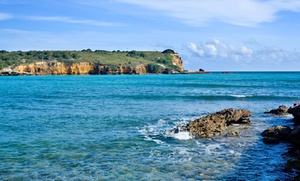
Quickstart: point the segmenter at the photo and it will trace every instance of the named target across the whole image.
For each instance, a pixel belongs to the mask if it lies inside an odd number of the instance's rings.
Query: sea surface
[[[279,117],[263,114],[267,110],[277,108],[281,105],[290,106],[300,101],[300,73],[240,73],[224,74],[218,73],[199,75],[108,75],[86,76],[48,76],[0,77],[0,180],[192,180],[289,180],[294,173],[284,171],[286,161],[285,154],[289,146],[283,143],[276,145],[267,145],[262,142],[261,132],[274,125],[291,125],[292,116]],[[186,134],[170,134],[168,130],[189,122],[195,119],[220,110],[231,107],[237,109],[247,109],[253,112],[252,124],[239,127],[240,136],[234,137],[219,136],[211,139],[192,139]]]

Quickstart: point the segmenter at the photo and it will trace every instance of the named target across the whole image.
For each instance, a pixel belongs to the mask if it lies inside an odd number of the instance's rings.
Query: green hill
[[[167,68],[173,70],[182,70],[182,65],[183,64],[179,65],[173,62],[175,52],[170,49],[165,50],[161,52],[155,51],[121,51],[119,50],[115,51],[97,50],[93,51],[89,49],[78,51],[54,51],[50,50],[44,51],[13,51],[9,52],[4,50],[0,51],[0,70],[4,68],[11,67],[12,69],[20,65],[34,63],[42,61],[45,62],[61,62],[70,65],[75,63],[84,62],[98,63],[99,64],[113,66],[131,66],[133,67],[142,64],[147,66],[152,69],[159,68]]]

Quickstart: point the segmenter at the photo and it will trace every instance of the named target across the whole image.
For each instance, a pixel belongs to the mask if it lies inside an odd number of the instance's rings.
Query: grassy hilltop
[[[9,67],[14,68],[20,65],[25,64],[35,63],[40,61],[49,62],[53,61],[60,62],[67,64],[72,64],[82,62],[89,62],[112,66],[134,66],[142,64],[154,69],[165,68],[176,70],[182,69],[172,63],[173,55],[176,53],[172,50],[168,49],[162,52],[154,51],[121,51],[119,50],[115,51],[97,50],[93,51],[89,49],[79,51],[54,51],[50,50],[44,51],[13,51],[9,52],[4,50],[0,51],[0,70]]]

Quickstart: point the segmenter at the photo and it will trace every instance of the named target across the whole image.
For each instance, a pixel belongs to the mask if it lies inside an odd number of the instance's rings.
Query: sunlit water
[[[283,155],[289,146],[285,144],[273,145],[266,145],[262,143],[260,133],[265,129],[274,125],[291,125],[291,117],[273,117],[262,113],[268,109],[276,108],[283,104],[289,106],[300,100],[300,73],[245,73],[223,74],[216,73],[205,75],[159,75],[75,76],[0,77],[0,180],[277,180],[289,179],[293,174],[282,172],[286,162]],[[237,137],[230,137],[222,136],[211,139],[190,139],[189,135],[183,133],[178,135],[169,134],[168,130],[191,121],[202,116],[230,107],[248,109],[253,112],[251,125],[240,127],[241,136]]]

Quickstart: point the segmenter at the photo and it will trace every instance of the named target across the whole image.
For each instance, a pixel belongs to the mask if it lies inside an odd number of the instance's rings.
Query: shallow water
[[[216,73],[205,75],[155,75],[77,76],[43,76],[21,77],[0,77],[0,180],[239,180],[281,180],[291,178],[293,174],[283,172],[285,162],[283,154],[287,148],[287,144],[271,145],[262,144],[260,133],[265,129],[271,126],[280,124],[291,125],[291,117],[273,117],[263,114],[265,110],[275,108],[283,104],[289,106],[300,100],[300,73],[245,73],[221,74]],[[252,125],[240,127],[241,137],[228,137],[222,136],[211,139],[195,140],[189,139],[188,135],[170,135],[167,131],[179,125],[187,123],[197,118],[229,107],[248,109],[253,112]]]

